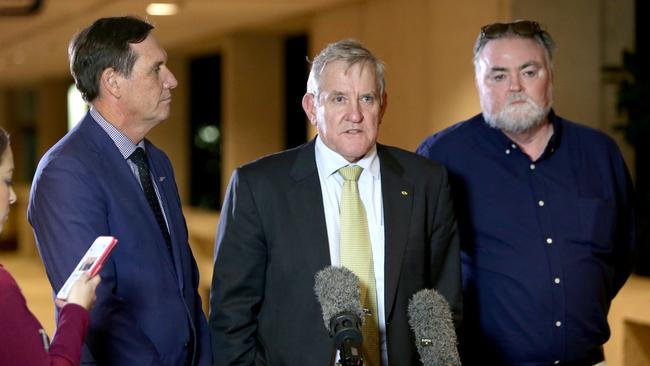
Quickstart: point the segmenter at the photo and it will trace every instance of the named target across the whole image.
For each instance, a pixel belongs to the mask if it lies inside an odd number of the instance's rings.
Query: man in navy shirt
[[[534,21],[518,21],[513,23],[497,23],[482,27],[474,49],[475,78],[483,112],[426,139],[418,149],[418,153],[447,166],[451,179],[453,199],[459,223],[464,291],[464,320],[460,335],[460,346],[464,365],[594,365],[603,361],[602,346],[610,336],[607,315],[611,301],[629,276],[634,246],[633,190],[627,168],[615,143],[602,133],[559,117],[552,110],[553,77],[552,54],[555,45],[549,34]]]

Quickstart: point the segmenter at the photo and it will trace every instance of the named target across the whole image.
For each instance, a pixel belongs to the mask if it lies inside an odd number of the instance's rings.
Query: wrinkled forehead
[[[486,44],[477,56],[475,62],[477,69],[481,69],[495,67],[517,67],[526,64],[534,63],[544,67],[549,67],[550,63],[549,56],[544,47],[534,40],[529,38],[513,36],[491,40]]]
[[[167,58],[167,53],[156,37],[151,34],[146,37],[146,39],[139,43],[133,43],[129,45],[136,57],[136,64],[153,64],[166,62]]]
[[[336,60],[327,63],[322,67],[318,79],[319,88],[321,91],[325,88],[334,88],[348,84],[355,84],[360,87],[363,84],[370,84],[376,93],[379,89],[379,83],[377,79],[376,71],[372,63],[367,61],[349,62],[342,60]]]

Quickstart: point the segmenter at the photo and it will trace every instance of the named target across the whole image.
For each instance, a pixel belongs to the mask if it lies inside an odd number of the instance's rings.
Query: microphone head
[[[432,289],[423,289],[418,292],[411,298],[408,308],[409,323],[415,334],[416,345],[422,362],[424,366],[443,365],[460,365],[460,360],[457,348],[457,340],[451,312],[448,304],[444,297]]]
[[[361,305],[360,298],[359,282],[357,276],[347,268],[343,267],[329,266],[316,273],[314,290],[322,309],[324,323],[328,331],[332,332],[330,323],[333,318],[344,313],[348,313],[356,316],[361,322],[364,318],[364,313]]]

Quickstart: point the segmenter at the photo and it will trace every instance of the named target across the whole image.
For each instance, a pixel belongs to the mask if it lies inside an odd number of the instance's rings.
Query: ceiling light
[[[178,4],[174,3],[150,3],[146,8],[147,14],[154,16],[166,16],[178,14],[179,8]]]

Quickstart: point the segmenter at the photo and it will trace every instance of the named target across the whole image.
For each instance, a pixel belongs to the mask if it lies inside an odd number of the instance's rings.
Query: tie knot
[[[344,180],[349,181],[358,181],[359,178],[362,172],[363,168],[357,165],[350,165],[352,166],[347,166],[339,169],[338,171],[341,176],[342,176]]]
[[[133,161],[136,165],[140,165],[145,163],[146,159],[146,154],[143,148],[139,147],[129,156],[129,159]]]

